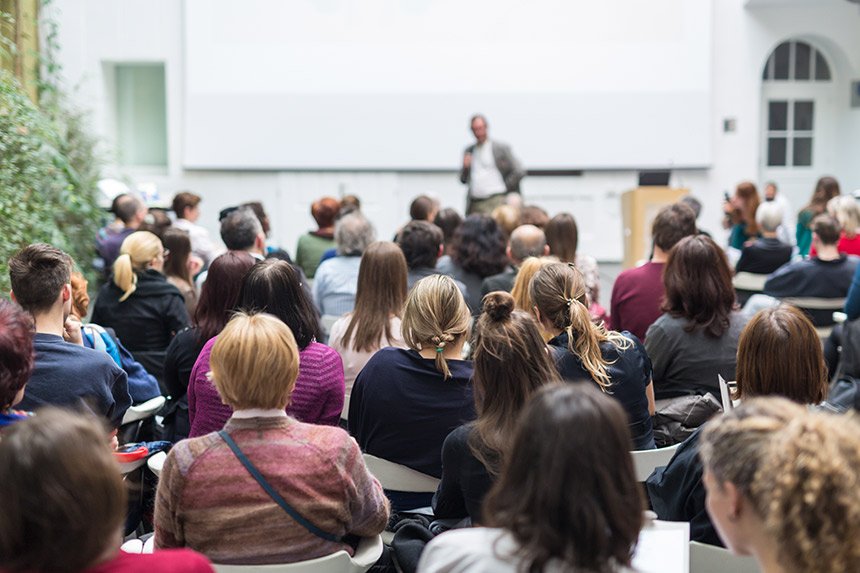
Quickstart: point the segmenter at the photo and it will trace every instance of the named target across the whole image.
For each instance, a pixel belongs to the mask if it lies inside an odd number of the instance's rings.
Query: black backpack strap
[[[225,430],[222,430],[217,433],[226,443],[245,468],[271,498],[294,520],[301,525],[311,533],[327,541],[336,542],[343,542],[342,538],[333,534],[324,531],[320,529],[301,515],[291,506],[274,489],[245,455]]]

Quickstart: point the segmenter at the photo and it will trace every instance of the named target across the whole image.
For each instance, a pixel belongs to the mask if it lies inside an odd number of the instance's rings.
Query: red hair
[[[34,336],[34,330],[31,316],[16,304],[5,300],[0,300],[0,410],[10,407],[16,395],[24,386],[29,379],[33,369],[35,353],[33,342]]]

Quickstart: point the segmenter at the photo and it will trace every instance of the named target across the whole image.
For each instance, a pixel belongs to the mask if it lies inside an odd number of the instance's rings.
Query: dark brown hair
[[[509,263],[506,253],[507,240],[494,219],[486,215],[474,214],[468,216],[455,233],[452,245],[451,258],[464,270],[475,274],[482,278],[501,273]]]
[[[732,283],[732,274],[725,254],[710,237],[702,235],[695,235],[684,238],[670,251],[663,276],[665,291],[665,298],[662,310],[675,317],[686,319],[690,323],[684,328],[689,333],[701,327],[709,337],[719,338],[728,330],[730,323],[730,313],[735,307],[735,293]]]
[[[315,339],[321,339],[320,325],[312,302],[302,287],[300,276],[293,266],[285,261],[274,259],[268,259],[253,266],[245,276],[240,291],[237,309],[247,313],[263,312],[274,315],[287,325],[292,331],[300,350],[304,349]]]
[[[32,313],[37,313],[50,309],[57,299],[64,285],[69,283],[73,264],[71,258],[61,250],[45,243],[34,243],[22,249],[9,259],[8,263],[11,285],[16,301],[26,310]]]
[[[763,310],[755,314],[743,330],[739,338],[736,375],[738,397],[745,398],[754,396],[779,395],[803,404],[817,404],[825,398],[828,390],[828,376],[820,341],[812,323],[803,312],[792,306],[782,304],[776,307]]]
[[[5,430],[0,445],[0,483],[3,487],[3,516],[0,520],[0,568],[9,571],[73,572],[88,569],[111,546],[118,542],[126,510],[126,491],[108,442],[107,432],[95,420],[82,414],[47,408],[40,410],[38,415],[16,424]]]
[[[161,238],[163,246],[168,252],[165,260],[163,272],[166,277],[176,277],[193,286],[193,279],[188,265],[188,261],[191,254],[191,242],[188,233],[182,230],[174,228],[170,228],[165,230]]]
[[[195,311],[194,322],[197,329],[198,343],[200,347],[222,330],[228,321],[233,310],[237,304],[244,277],[257,262],[252,255],[244,251],[227,251],[213,260],[208,269],[207,280],[203,283],[199,300]]]
[[[730,214],[733,224],[743,223],[746,225],[744,233],[748,237],[754,237],[758,235],[759,231],[758,225],[756,221],[756,212],[760,203],[760,199],[755,184],[746,180],[736,186],[735,196],[743,200],[743,207],[736,209]]]
[[[547,243],[550,248],[550,254],[557,257],[562,262],[574,262],[578,243],[578,228],[574,217],[568,213],[559,213],[549,220],[544,229]]]
[[[358,352],[370,352],[378,349],[383,341],[392,341],[391,316],[401,316],[407,292],[407,267],[406,260],[400,248],[392,242],[380,241],[370,244],[362,256],[359,269],[355,306],[343,337],[343,347],[351,347]]]
[[[341,206],[337,199],[330,197],[323,197],[314,202],[311,207],[311,213],[319,228],[328,228],[333,226]]]
[[[520,224],[530,224],[542,229],[544,228],[550,219],[547,212],[540,207],[533,205],[524,205],[520,211]]]
[[[198,195],[187,191],[182,191],[175,195],[172,202],[172,208],[177,218],[184,218],[187,209],[196,207],[200,202],[202,198]]]
[[[410,205],[410,218],[413,220],[429,220],[429,216],[437,209],[437,202],[429,196],[421,195],[414,199]]]
[[[10,407],[16,395],[25,385],[29,379],[33,369],[35,354],[33,342],[34,334],[34,328],[31,316],[16,304],[6,300],[0,299],[0,410]]]
[[[694,210],[688,205],[684,203],[676,203],[662,208],[655,217],[652,224],[652,242],[663,251],[668,253],[682,238],[697,234],[696,218]]]
[[[519,545],[518,555],[524,560],[524,569],[533,573],[541,572],[551,559],[559,559],[575,571],[609,572],[619,565],[629,566],[643,522],[644,503],[640,487],[636,480],[631,455],[632,443],[625,411],[617,401],[587,384],[563,384],[541,390],[529,403],[520,417],[509,457],[503,467],[500,477],[486,497],[483,508],[485,525],[508,529]]]
[[[498,291],[483,296],[483,313],[478,318],[473,349],[474,370],[473,381],[477,418],[470,433],[469,444],[471,451],[492,475],[496,475],[509,450],[518,415],[533,394],[544,385],[560,382],[560,378],[542,337],[537,323],[530,314],[514,309],[514,299],[509,293]]]
[[[433,223],[443,231],[443,241],[447,250],[457,229],[462,224],[463,220],[462,216],[453,208],[444,208],[439,211],[434,219]]]
[[[822,214],[815,217],[811,223],[811,229],[816,234],[823,245],[837,245],[840,238],[841,227],[838,221],[830,215],[826,214]]]
[[[804,209],[811,211],[815,214],[820,214],[825,212],[828,201],[841,193],[838,181],[834,178],[830,176],[823,176],[817,182],[810,201]]]
[[[425,221],[411,221],[402,228],[397,237],[397,243],[404,255],[408,268],[413,269],[425,267],[435,267],[439,254],[439,248],[444,239],[442,231],[437,226]]]

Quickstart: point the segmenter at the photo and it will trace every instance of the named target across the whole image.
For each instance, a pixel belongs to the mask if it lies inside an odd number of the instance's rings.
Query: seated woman
[[[737,185],[734,195],[724,203],[724,219],[723,224],[726,229],[731,229],[728,246],[739,251],[749,241],[758,237],[759,230],[756,218],[756,213],[760,200],[755,184],[745,181]]]
[[[441,451],[444,440],[451,431],[475,417],[471,383],[472,363],[461,359],[463,346],[469,332],[470,313],[454,280],[445,275],[432,275],[417,282],[407,297],[401,328],[409,349],[385,348],[373,355],[357,378],[352,391],[348,418],[350,431],[364,452],[436,477],[441,477]],[[395,509],[408,509],[430,505],[432,494],[399,495],[390,493]]]
[[[437,270],[450,276],[466,285],[468,298],[466,302],[471,312],[475,315],[479,314],[481,301],[481,288],[483,279],[502,272],[509,265],[506,250],[507,243],[504,235],[495,220],[488,215],[474,214],[468,216],[454,234],[452,245],[450,266],[443,266],[437,263]]]
[[[788,304],[757,312],[741,333],[737,358],[737,398],[744,399],[757,396],[779,395],[801,404],[817,404],[825,398],[828,390],[828,378],[820,344],[815,328],[803,312]],[[705,492],[702,482],[702,466],[698,455],[701,432],[700,427],[680,446],[667,466],[656,470],[645,482],[653,509],[661,520],[691,522],[691,540],[718,545],[720,541],[705,510]]]
[[[168,281],[175,286],[182,293],[189,316],[193,316],[198,302],[199,293],[194,281],[194,277],[202,268],[201,259],[191,256],[192,250],[191,240],[188,233],[176,228],[168,228],[161,236],[166,252],[164,268],[164,273]]]
[[[701,456],[705,467],[704,480],[707,491],[707,509],[726,545],[734,554],[753,555],[763,573],[823,573],[860,571],[860,498],[858,494],[858,470],[860,464],[860,424],[856,416],[844,416],[815,412],[781,398],[759,398],[707,423],[702,435]]]
[[[725,254],[712,239],[701,235],[685,237],[670,251],[663,276],[665,291],[664,313],[649,328],[646,334],[645,348],[652,362],[655,395],[657,399],[710,392],[719,400],[718,375],[722,375],[725,380],[734,380],[738,339],[747,319],[737,308],[730,269]]]
[[[155,543],[157,548],[188,546],[200,551],[217,563],[254,564],[295,562],[321,557],[344,549],[352,554],[353,548],[343,537],[349,535],[369,537],[379,534],[388,522],[388,505],[380,484],[368,473],[356,442],[341,428],[302,423],[286,414],[299,371],[299,351],[293,333],[282,321],[268,314],[238,314],[225,326],[211,352],[211,376],[221,399],[233,412],[223,431],[179,442],[167,456],[159,482],[155,512]],[[282,505],[263,488],[260,479],[250,474],[249,463],[287,504]]]
[[[560,382],[560,378],[548,353],[536,321],[526,312],[515,310],[512,296],[505,292],[491,292],[483,298],[483,311],[477,322],[473,349],[474,367],[473,383],[477,418],[473,423],[461,426],[448,435],[442,447],[442,478],[433,501],[434,514],[437,518],[458,519],[469,517],[472,523],[481,523],[481,503],[508,457],[518,415],[533,394],[543,386]]]
[[[651,417],[654,411],[653,386],[651,380],[651,363],[640,341],[633,334],[609,331],[593,322],[588,307],[588,294],[582,274],[570,264],[554,263],[539,269],[530,282],[530,294],[539,323],[554,337],[548,343],[554,354],[557,367],[562,378],[568,381],[591,381],[622,404],[627,412],[635,450],[653,449],[655,445]]]
[[[33,371],[35,357],[33,321],[31,315],[12,302],[0,298],[0,430],[8,426],[27,418],[30,414],[24,411],[12,410],[14,406],[23,399],[25,386]]]
[[[515,308],[529,313],[533,313],[534,304],[530,296],[529,289],[531,280],[536,273],[543,267],[559,261],[554,257],[529,257],[521,264],[512,288],[511,293],[515,304]],[[553,337],[548,333],[539,325],[542,336],[546,342]]]
[[[190,550],[161,551],[153,554],[130,554],[120,551],[126,508],[126,487],[105,437],[105,430],[93,419],[78,413],[49,408],[40,410],[39,414],[4,431],[0,444],[0,480],[5,498],[0,526],[0,570],[7,572],[45,573],[58,571],[92,573],[143,573],[153,571],[168,571],[180,573],[212,573],[213,569],[204,557]]]
[[[592,256],[577,252],[578,244],[578,228],[573,215],[566,213],[559,213],[549,220],[544,229],[546,236],[547,244],[550,249],[550,254],[558,258],[560,262],[571,263],[582,273],[588,291],[589,309],[593,319],[598,322],[606,319],[606,309],[600,305],[599,300],[600,279],[597,261]]]
[[[355,378],[375,352],[384,347],[405,347],[401,334],[401,314],[407,291],[407,267],[406,260],[400,248],[392,242],[377,242],[370,244],[362,257],[359,269],[355,307],[354,311],[338,319],[331,327],[329,345],[339,353],[344,362],[345,394],[350,395]]]
[[[157,236],[147,231],[138,231],[131,234],[124,240],[120,249],[120,255],[113,264],[113,280],[101,287],[94,306],[91,321],[106,328],[112,328],[118,337],[132,354],[150,373],[160,380],[162,374],[165,351],[174,335],[188,325],[189,319],[183,296],[175,286],[169,283],[162,273],[164,262],[164,250],[161,242]]]
[[[294,334],[300,350],[299,374],[286,412],[304,423],[338,425],[343,408],[344,398],[343,365],[340,356],[333,349],[315,341],[320,332],[313,305],[301,285],[299,271],[285,261],[269,259],[253,266],[243,279],[236,309],[248,312],[266,312],[278,318],[288,326]],[[233,413],[230,405],[224,403],[208,376],[210,369],[210,355],[217,340],[215,336],[204,345],[191,372],[188,389],[189,418],[191,426],[189,437],[199,436],[221,429]]]
[[[296,262],[302,269],[307,277],[313,279],[322,257],[327,250],[335,246],[334,233],[334,223],[340,209],[339,201],[332,197],[323,197],[313,202],[311,206],[311,214],[317,224],[318,230],[310,231],[299,238],[296,250]]]
[[[485,500],[483,513],[484,527],[462,529],[446,532],[432,540],[424,550],[418,568],[421,573],[445,573],[459,571],[514,573],[524,571],[630,572],[631,557],[643,523],[643,501],[629,453],[631,442],[625,411],[618,403],[588,385],[561,385],[544,389],[529,402],[519,420],[512,444],[499,478]]]
[[[237,304],[243,278],[257,261],[246,251],[227,251],[213,260],[208,269],[208,276],[201,289],[201,293],[191,327],[183,330],[174,337],[167,349],[164,364],[164,382],[171,399],[164,417],[165,439],[175,442],[188,437],[190,429],[187,394],[191,372],[204,345],[224,328]]]

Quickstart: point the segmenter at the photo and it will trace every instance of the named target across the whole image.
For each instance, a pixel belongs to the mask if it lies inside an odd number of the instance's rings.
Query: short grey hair
[[[523,261],[529,257],[539,257],[544,255],[544,251],[547,244],[545,233],[539,228],[533,225],[528,224],[517,227],[512,233],[510,239],[510,257],[516,261]]]
[[[337,248],[337,255],[361,255],[370,244],[375,241],[375,230],[373,226],[367,218],[359,212],[353,212],[341,218],[336,222],[334,237]]]
[[[783,221],[783,210],[781,206],[773,202],[764,202],[759,205],[756,211],[755,219],[764,232],[775,232]]]
[[[232,212],[223,219],[220,231],[221,237],[226,247],[230,250],[236,251],[247,250],[254,246],[257,236],[263,233],[262,224],[252,209],[248,207],[242,207]]]

